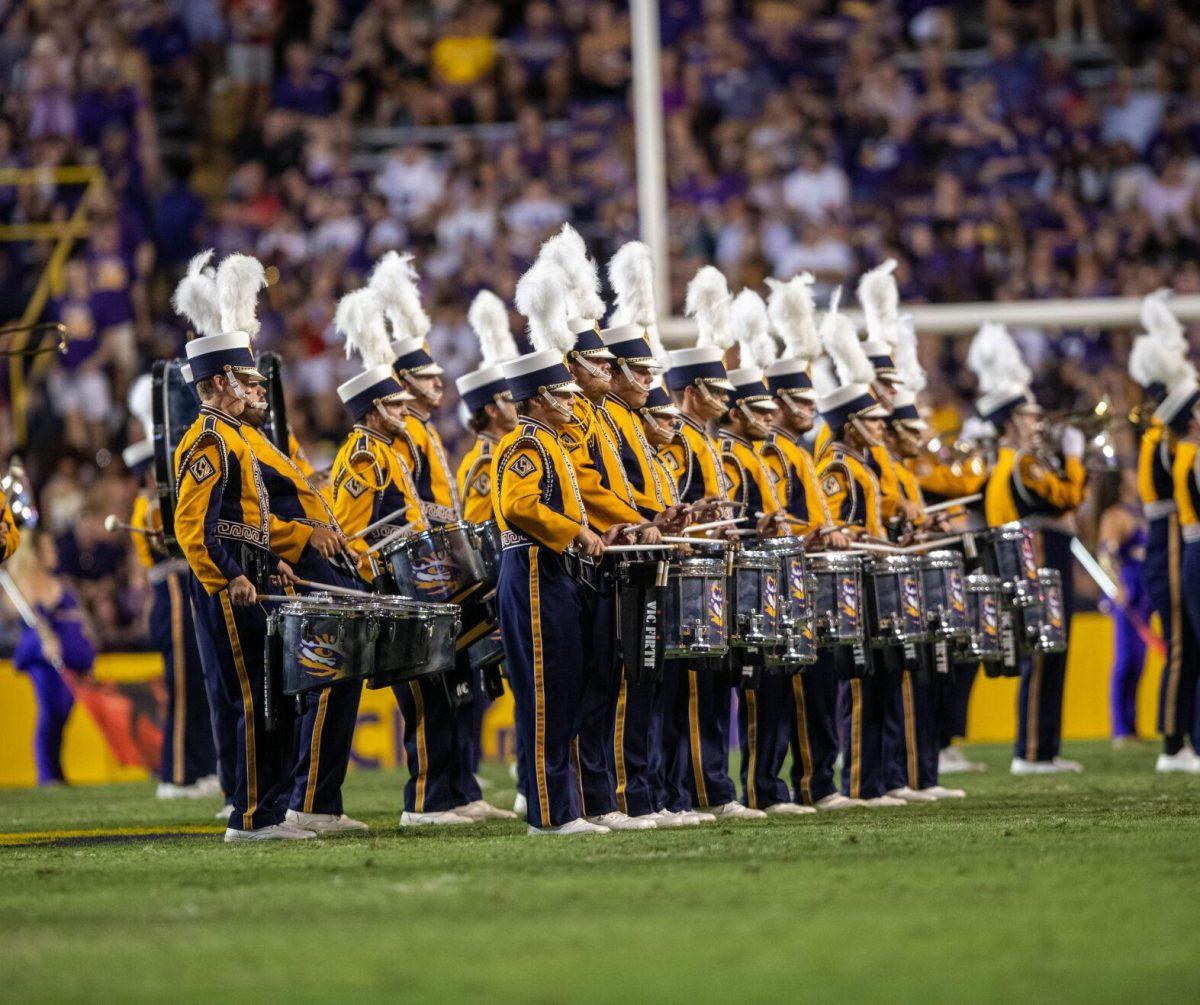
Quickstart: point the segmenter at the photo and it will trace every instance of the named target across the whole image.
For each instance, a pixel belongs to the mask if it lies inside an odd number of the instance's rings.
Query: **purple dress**
[[[1124,612],[1114,611],[1115,640],[1110,689],[1112,732],[1114,738],[1136,736],[1136,695],[1145,660],[1146,645],[1134,624]],[[1151,606],[1142,571],[1147,541],[1146,531],[1139,521],[1137,530],[1124,541],[1118,553],[1120,584],[1126,596],[1129,609],[1146,625],[1149,621]]]

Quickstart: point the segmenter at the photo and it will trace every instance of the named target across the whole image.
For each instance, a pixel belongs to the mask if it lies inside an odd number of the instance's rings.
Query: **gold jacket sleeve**
[[[511,451],[505,459],[505,468],[497,471],[496,506],[506,525],[515,528],[538,542],[560,553],[568,547],[579,532],[581,524],[543,504],[542,499],[543,482],[546,476],[542,458],[534,447],[525,447]]]

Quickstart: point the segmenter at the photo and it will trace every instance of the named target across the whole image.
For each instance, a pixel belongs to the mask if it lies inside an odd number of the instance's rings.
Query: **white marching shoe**
[[[888,791],[887,796],[903,800],[907,802],[922,802],[931,803],[937,801],[937,797],[934,795],[922,790],[915,790],[907,786]]]
[[[540,828],[530,825],[527,832],[531,836],[555,835],[562,836],[569,836],[593,834],[606,834],[611,832],[609,827],[592,823],[582,818],[577,818],[567,823],[554,827]]]
[[[647,818],[655,820],[657,827],[662,828],[689,826],[698,826],[701,821],[697,818],[692,818],[685,812],[677,813],[664,809],[651,814],[647,814],[644,818],[635,816],[634,820]]]
[[[196,799],[207,798],[214,794],[211,789],[204,786],[198,781],[189,785],[179,785],[162,781],[156,787],[156,798],[160,800],[189,799]]]
[[[288,809],[285,818],[287,822],[295,827],[312,831],[318,834],[338,834],[369,831],[369,826],[364,822],[353,819],[344,814],[323,814],[309,813]]]
[[[1179,773],[1200,774],[1200,758],[1192,748],[1186,744],[1175,754],[1171,755],[1164,752],[1158,755],[1155,765],[1155,771],[1162,773]]]
[[[767,815],[764,811],[747,807],[735,800],[716,807],[709,807],[717,819],[739,819],[743,820],[756,819],[765,819]]]
[[[311,830],[300,828],[286,822],[254,830],[239,830],[231,828],[227,828],[224,835],[224,843],[279,840],[303,840],[316,838],[316,833]]]
[[[475,821],[494,820],[512,820],[517,819],[517,812],[506,810],[496,807],[482,799],[454,808],[452,812],[458,815]]]
[[[985,764],[968,760],[960,748],[955,746],[948,746],[939,751],[938,770],[939,775],[944,774],[982,772],[986,770]]]
[[[647,817],[640,817],[634,818],[618,811],[613,811],[608,813],[586,818],[589,823],[605,827],[612,831],[625,830],[643,830],[656,829],[658,825],[658,820]]]
[[[862,801],[862,805],[874,808],[901,807],[909,805],[907,800],[890,795],[882,795],[882,796],[866,799]]]
[[[1051,761],[1032,761],[1014,756],[1009,771],[1014,775],[1030,775],[1064,773],[1079,773],[1083,771],[1083,766],[1078,762],[1055,756]]]
[[[694,809],[690,809],[681,812],[689,819],[694,820],[700,824],[715,822],[717,818],[714,814],[706,811]]]
[[[770,815],[795,815],[816,814],[815,808],[801,805],[793,802],[780,802],[767,807],[764,812]]]
[[[515,795],[513,805],[513,812],[519,819],[526,819],[528,815],[528,805],[526,796],[518,792]]]
[[[964,789],[956,788],[949,788],[938,784],[919,790],[923,793],[929,794],[935,799],[939,800],[946,799],[958,799],[965,798],[967,794]]]
[[[422,813],[405,811],[400,815],[400,827],[419,826],[462,825],[476,823],[474,819],[460,815],[453,811],[427,812]]]
[[[815,808],[820,811],[832,811],[858,807],[864,805],[862,800],[845,796],[838,792],[833,792],[816,801]]]
[[[231,803],[226,803],[214,816],[215,819],[225,821],[229,820],[233,812],[234,808]]]
[[[202,777],[197,780],[195,784],[202,789],[206,795],[217,796],[223,796],[218,774],[210,774]]]

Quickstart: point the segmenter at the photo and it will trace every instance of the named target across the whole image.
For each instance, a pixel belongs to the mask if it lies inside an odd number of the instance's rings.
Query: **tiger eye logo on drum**
[[[444,596],[455,587],[457,570],[453,565],[437,558],[432,558],[424,562],[415,562],[412,567],[413,580],[418,590],[429,595]]]
[[[347,656],[338,645],[335,636],[327,633],[323,633],[301,639],[298,660],[299,664],[306,669],[311,676],[322,677],[333,676],[344,668]]]

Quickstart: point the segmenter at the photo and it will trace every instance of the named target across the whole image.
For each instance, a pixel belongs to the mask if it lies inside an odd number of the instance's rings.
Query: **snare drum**
[[[445,673],[455,667],[455,642],[460,630],[460,610],[457,605],[424,602],[402,597],[380,596],[372,598],[369,607],[376,629],[368,688],[380,688],[421,677]]]
[[[725,560],[712,558],[685,558],[671,563],[666,594],[665,657],[669,659],[686,658],[720,658],[728,652],[729,646],[726,600],[727,585]]]
[[[1002,595],[1002,585],[998,577],[977,573],[966,576],[964,584],[970,631],[962,647],[968,659],[994,663],[1002,658],[1000,626]]]
[[[921,558],[921,571],[925,597],[925,606],[929,630],[935,639],[946,640],[967,637],[971,631],[964,585],[963,557],[957,552],[941,550],[928,553]]]
[[[487,574],[474,528],[469,524],[458,523],[439,526],[411,536],[384,549],[382,556],[400,594],[413,599],[435,602],[457,602],[487,582]]]
[[[779,579],[783,592],[781,630],[781,648],[768,657],[768,665],[776,663],[786,668],[793,668],[813,665],[817,660],[816,643],[814,587],[805,559],[802,539],[794,537],[785,537],[763,541],[758,547],[779,556]]]
[[[778,645],[781,641],[782,602],[780,595],[780,569],[778,556],[755,547],[735,551],[730,582],[732,621],[730,632],[730,642],[734,647],[759,649]]]
[[[479,556],[484,572],[484,583],[487,590],[493,589],[498,584],[500,560],[502,549],[500,532],[495,519],[472,525],[478,545]]]
[[[872,646],[882,646],[924,641],[927,637],[927,632],[921,560],[914,556],[885,556],[870,559],[865,569],[868,586],[868,636]]]
[[[1064,609],[1064,601],[1061,575],[1058,569],[1042,568],[1038,573],[1044,599],[1042,614],[1036,646],[1037,651],[1046,654],[1060,654],[1067,652],[1067,613]]]
[[[349,600],[332,598],[325,593],[295,597],[270,616],[269,632],[281,636],[281,649],[283,692],[288,695],[297,695],[343,681],[363,678],[373,671],[377,626],[368,605]]]
[[[988,530],[982,537],[981,554],[984,558],[987,573],[998,577],[1003,584],[1006,600],[1015,607],[1031,607],[1041,603],[1042,598],[1035,552],[1033,531],[1019,522],[1011,522]]]
[[[865,615],[862,608],[863,586],[862,560],[860,555],[826,554],[809,558],[809,568],[816,584],[813,590],[816,640],[818,647],[851,645],[861,645],[864,641]]]

